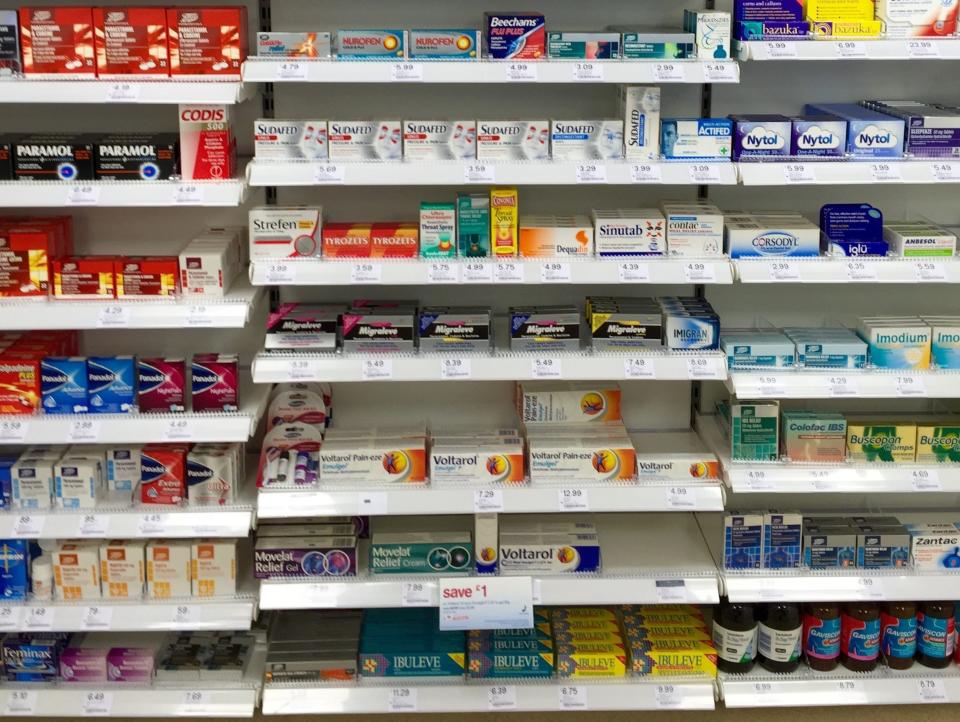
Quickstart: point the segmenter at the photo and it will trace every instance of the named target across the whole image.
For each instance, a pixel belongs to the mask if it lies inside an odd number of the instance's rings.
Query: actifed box
[[[706,160],[728,159],[731,157],[733,136],[733,121],[725,118],[664,118],[661,122],[660,139],[661,153],[665,159]]]
[[[97,75],[101,78],[114,78],[152,76],[167,77],[170,73],[168,54],[167,19],[166,12],[163,7],[137,7],[110,6],[93,8],[94,37],[97,63]]]
[[[96,70],[92,11],[90,7],[64,7],[45,6],[41,7],[20,7],[19,12],[20,40],[23,62],[23,71],[25,75],[55,77],[61,75],[95,76]]]
[[[179,110],[180,149],[181,159],[180,168],[184,180],[225,180],[233,177],[236,167],[236,140],[233,133],[231,106],[221,105],[180,105]]]
[[[192,75],[234,79],[240,79],[241,66],[247,55],[248,45],[247,14],[245,6],[191,7],[168,7],[167,16],[171,76]]]

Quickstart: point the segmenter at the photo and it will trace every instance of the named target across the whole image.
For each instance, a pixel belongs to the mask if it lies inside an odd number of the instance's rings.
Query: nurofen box
[[[521,216],[519,220],[519,256],[531,258],[553,258],[563,256],[593,256],[593,229],[589,218],[585,216]]]
[[[426,443],[424,438],[400,438],[378,437],[379,438],[325,441],[320,451],[320,464],[319,475],[321,483],[389,483],[418,484],[428,482]]]
[[[322,160],[328,158],[327,120],[289,120],[257,119],[254,126],[254,143],[256,160]]]
[[[137,357],[137,383],[138,393],[137,402],[140,412],[183,412],[185,408],[185,361],[181,358],[145,358]]]
[[[496,257],[517,256],[519,243],[518,227],[519,223],[519,202],[518,193],[515,188],[492,188],[490,194],[490,221],[491,225],[490,232],[492,254]]]
[[[96,72],[92,13],[90,7],[20,7],[19,12],[20,36],[24,75],[44,75],[54,77],[64,74],[94,76]]]
[[[521,423],[557,423],[561,424],[584,423],[618,423],[622,422],[621,409],[621,390],[617,384],[593,384],[585,382],[518,382],[516,391],[517,409]]]
[[[327,32],[307,31],[309,32],[257,32],[257,55],[262,57],[331,58],[331,33]]]
[[[618,210],[592,210],[592,217],[594,228],[594,245],[597,256],[662,256],[666,254],[666,221],[661,211],[657,209],[622,209]]]
[[[380,160],[401,160],[403,156],[402,123],[398,120],[329,120],[328,125],[329,159],[335,161]]]
[[[477,29],[412,29],[408,31],[409,55],[410,59],[419,59],[464,60],[477,58],[479,54],[480,42],[480,33]]]
[[[341,29],[336,32],[335,43],[337,57],[341,59],[388,59],[405,57],[407,44],[406,40],[407,30],[391,29],[355,29],[345,30]]]
[[[204,539],[191,543],[191,568],[192,592],[194,597],[206,597],[229,596],[236,594],[236,540],[225,540]]]
[[[565,435],[556,437],[532,437],[528,440],[529,460],[529,475],[532,483],[582,480],[599,481],[636,480],[636,452],[628,437],[616,435],[574,437]]]
[[[247,16],[245,6],[224,6],[184,7],[167,8],[170,67],[172,76],[195,75],[239,79],[242,64],[247,55],[248,45]]]
[[[323,211],[322,207],[294,206],[268,206],[251,209],[249,213],[249,244],[251,260],[277,259],[319,256],[321,251],[320,237]],[[324,234],[328,229],[322,228]]]
[[[13,144],[13,162],[14,177],[18,180],[52,180],[73,181],[94,179],[94,149],[91,135],[37,134],[17,138]]]
[[[855,418],[847,418],[847,448],[849,460],[863,462],[914,462],[916,458],[917,425],[913,423],[899,423],[892,421],[859,419]]]
[[[137,7],[110,6],[92,8],[97,64],[97,75],[101,78],[115,78],[151,76],[167,77],[170,73],[168,58],[167,19],[165,9],[161,7]]]
[[[0,15],[0,78],[19,75],[21,71],[21,56],[19,42],[17,10],[1,10]],[[0,168],[0,179],[4,179],[2,168]]]
[[[114,260],[114,276],[117,298],[138,297],[173,297],[180,294],[180,278],[178,258],[174,256],[128,256]]]
[[[191,542],[187,540],[150,540],[146,547],[146,563],[147,597],[153,599],[185,598],[191,596]]]
[[[561,533],[549,534],[530,533],[522,534],[501,535],[499,563],[501,575],[580,573],[601,572],[601,554],[599,538],[596,534],[565,534]]]
[[[484,12],[483,54],[485,58],[509,60],[538,60],[547,57],[545,19],[542,14],[527,12]]]
[[[113,298],[115,294],[114,272],[115,258],[111,256],[80,256],[76,257],[56,258],[52,260],[53,286],[53,295],[59,298],[70,299],[92,299]]]
[[[475,120],[404,120],[403,125],[403,155],[406,160],[448,160],[476,158],[476,146],[477,124]]]
[[[357,572],[357,541],[355,536],[281,536],[257,536],[254,553],[254,576],[258,579],[282,579],[327,576],[355,576]]]
[[[469,532],[404,532],[391,534],[373,533],[370,544],[370,573],[375,574],[467,574],[473,570],[473,548]]]
[[[661,99],[660,88],[630,85],[618,85],[618,104],[619,114],[624,120],[624,146],[626,158],[633,160],[656,160],[660,154],[660,119]]]
[[[181,158],[180,169],[183,180],[222,180],[232,178],[236,167],[236,140],[233,132],[231,107],[224,105],[180,105],[179,112],[180,154]]]
[[[99,569],[99,549],[95,542],[80,541],[61,543],[53,552],[54,583],[55,598],[60,601],[98,599],[102,597]]]
[[[109,599],[141,599],[145,577],[145,542],[141,540],[113,540],[100,544],[101,576],[103,596]]]
[[[517,439],[503,439],[498,441],[478,440],[474,442],[434,442],[430,451],[430,476],[432,484],[455,482],[482,484],[491,482],[500,483],[522,483],[526,479],[523,441]]]
[[[606,160],[623,158],[624,128],[623,120],[552,120],[551,125],[551,152],[553,160]]]
[[[546,120],[478,120],[477,125],[477,159],[492,161],[535,160],[547,160],[550,156],[550,122]]]

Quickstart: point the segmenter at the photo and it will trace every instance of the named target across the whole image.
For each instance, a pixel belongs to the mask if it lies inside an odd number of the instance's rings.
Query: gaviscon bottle
[[[819,671],[830,671],[837,667],[840,655],[841,623],[840,605],[836,603],[814,603],[806,605],[803,622],[803,653],[810,668]]]
[[[856,672],[867,672],[873,670],[878,662],[880,646],[880,621],[879,608],[876,603],[862,602],[853,602],[846,605],[841,622],[841,638],[840,661],[846,668]]]
[[[946,668],[950,663],[954,652],[955,640],[954,614],[955,606],[953,602],[945,601],[931,601],[921,603],[917,617],[917,649],[916,660],[922,665],[933,668]]]
[[[889,668],[900,670],[908,669],[913,665],[917,644],[917,608],[914,602],[890,602],[883,605],[881,612],[881,659]]]

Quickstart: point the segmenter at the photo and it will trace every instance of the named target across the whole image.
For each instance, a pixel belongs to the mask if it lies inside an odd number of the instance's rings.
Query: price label
[[[870,169],[873,181],[880,183],[886,182],[899,183],[903,180],[900,168],[898,165],[891,163],[870,163]]]
[[[604,81],[604,69],[602,64],[593,62],[577,62],[572,64],[573,81],[600,82]]]
[[[423,68],[422,64],[406,62],[407,63],[396,63],[392,65],[391,72],[391,77],[394,82],[423,82]]]
[[[536,65],[532,63],[516,63],[512,62],[505,66],[505,77],[507,82],[538,82],[538,69]]]
[[[94,443],[99,439],[101,426],[101,421],[85,417],[72,420],[68,429],[67,436],[67,441],[71,443]]]
[[[687,375],[690,380],[726,380],[726,375],[725,365],[723,359],[710,357],[705,358],[701,357],[686,358]]]
[[[203,185],[195,184],[179,184],[174,187],[172,198],[173,205],[202,205],[205,199],[205,189]]]
[[[12,418],[8,417],[6,418],[0,418],[0,443],[22,443],[26,441],[29,428],[29,422],[16,417]]]
[[[172,619],[173,623],[178,627],[186,627],[195,624],[199,621],[199,616],[197,612],[197,607],[185,604],[177,605],[173,608]]]
[[[877,276],[876,269],[874,265],[865,261],[846,261],[845,266],[846,274],[849,281],[860,282],[873,282],[877,280]]]
[[[71,184],[67,191],[66,203],[69,205],[96,205],[99,203],[101,187],[87,184]]]
[[[97,323],[97,328],[127,328],[130,324],[130,312],[128,307],[117,305],[108,305],[100,308],[98,312]]]
[[[786,59],[798,57],[798,51],[795,43],[780,41],[768,41],[760,43],[761,55],[767,59]]]
[[[652,358],[635,357],[637,358],[628,358],[624,359],[624,376],[628,379],[649,379],[656,378],[655,360]]]
[[[463,283],[489,284],[493,282],[493,274],[494,268],[493,264],[476,261],[469,261],[462,264],[461,274]]]
[[[715,281],[715,271],[714,267],[711,263],[703,262],[688,262],[683,265],[683,270],[686,283],[692,283],[696,284],[703,283],[711,283]]]
[[[859,577],[857,580],[857,596],[863,599],[879,599],[883,597],[884,593],[881,585],[878,580],[870,577]]]
[[[630,168],[631,179],[633,183],[663,183],[662,170],[659,164],[650,164],[633,164]]]
[[[428,282],[436,284],[455,284],[459,282],[459,267],[456,263],[448,262],[432,262],[428,264],[427,273]]]
[[[108,535],[110,519],[110,515],[91,514],[87,514],[78,517],[78,527],[77,536],[83,538],[106,538]]]
[[[681,707],[683,703],[683,687],[679,685],[663,684],[657,684],[655,691],[655,696],[656,704],[659,709],[677,709]]]
[[[753,686],[754,693],[760,695],[770,695],[778,693],[779,684],[772,682],[755,682]]]
[[[777,375],[765,374],[758,377],[756,381],[758,388],[758,395],[764,397],[770,397],[777,398],[786,396],[786,385],[783,379]]]
[[[464,165],[464,182],[468,184],[491,184],[495,183],[496,174],[494,165],[482,162],[472,162]]]
[[[5,714],[11,716],[35,716],[38,698],[38,691],[22,690],[14,690],[7,693]]]
[[[90,691],[85,694],[82,704],[81,710],[82,716],[108,716],[112,714],[113,698],[113,693],[106,691]]]
[[[853,377],[845,375],[832,375],[827,377],[828,395],[833,398],[838,398],[853,397],[858,395],[859,391],[857,380]]]
[[[814,164],[804,163],[785,163],[783,166],[784,177],[787,184],[804,184],[817,183],[816,170]]]
[[[925,397],[928,395],[924,380],[920,377],[906,376],[898,376],[895,380],[895,386],[897,397]]]
[[[26,607],[24,615],[24,625],[28,631],[52,631],[54,627],[54,622],[56,609],[52,607],[34,606],[36,607]]]
[[[834,44],[835,52],[839,58],[849,59],[868,58],[867,45],[864,41],[839,41]]]
[[[266,265],[265,274],[265,279],[268,284],[293,284],[295,281],[295,265],[288,263],[271,263]]]
[[[655,585],[657,593],[658,603],[687,603],[688,599],[684,580],[680,579],[673,579],[671,580],[656,580]]]
[[[653,67],[654,77],[657,82],[664,82],[668,83],[673,82],[681,83],[686,82],[686,65],[682,63],[668,62],[656,62]]]
[[[366,262],[364,263],[355,263],[351,265],[351,282],[357,284],[380,284],[382,276],[382,269],[380,264]]]
[[[401,607],[430,607],[434,605],[434,595],[432,594],[431,587],[422,582],[403,582],[401,589]]]
[[[682,486],[666,487],[665,492],[667,504],[671,509],[695,509],[697,504],[696,489]]]
[[[16,517],[12,529],[12,537],[20,539],[39,538],[45,525],[46,515],[21,514]]]
[[[462,380],[469,379],[472,374],[472,364],[470,359],[464,358],[442,358],[440,364],[441,378],[447,380]]]
[[[480,489],[474,491],[474,507],[475,513],[504,512],[504,506],[502,490],[496,489]]]
[[[140,96],[140,85],[129,83],[115,83],[107,86],[105,100],[107,102],[137,102]]]
[[[495,266],[494,282],[499,283],[524,283],[524,267],[522,263],[518,262],[512,262],[498,261]]]
[[[184,693],[181,704],[181,713],[187,716],[203,713],[203,708],[207,707],[212,701],[210,692],[199,690],[189,690]]]
[[[587,686],[564,685],[559,688],[559,705],[561,710],[589,710]]]
[[[748,470],[745,475],[745,479],[747,487],[754,490],[770,490],[775,488],[773,481],[769,476],[765,470]]]
[[[946,282],[948,279],[947,267],[945,262],[941,261],[918,261],[914,267],[917,281],[922,282]]]
[[[212,309],[204,305],[192,305],[187,307],[186,320],[187,327],[212,327],[214,322],[212,313]]]
[[[307,80],[308,74],[308,65],[306,62],[286,61],[276,65],[276,79],[282,81],[292,81]]]
[[[938,470],[934,469],[915,469],[911,471],[911,482],[913,490],[919,492],[925,492],[942,491],[943,487],[940,479]]]
[[[393,378],[393,363],[392,359],[364,359],[361,367],[362,376],[364,380],[387,380]]]
[[[517,710],[517,701],[516,688],[511,685],[497,685],[487,689],[488,710],[494,711]]]
[[[328,163],[322,163],[313,166],[314,178],[314,183],[319,184],[343,184],[345,181],[345,168],[342,164]]]
[[[20,629],[23,613],[22,607],[8,606],[4,606],[0,608],[0,630],[5,631],[14,631]]]
[[[417,712],[417,688],[404,687],[402,688],[394,688],[390,690],[388,698],[388,708],[390,712]]]
[[[722,180],[719,164],[697,163],[689,165],[688,170],[691,182],[698,185],[718,184]]]
[[[940,57],[940,49],[935,41],[929,40],[915,39],[917,40],[907,40],[907,52],[910,58],[936,58]]]
[[[650,281],[650,273],[649,264],[646,263],[632,262],[622,262],[618,264],[618,275],[620,283],[644,283]]]
[[[384,492],[361,492],[358,496],[358,514],[362,516],[385,516],[388,512],[388,494]]]
[[[768,273],[772,281],[801,281],[801,269],[799,263],[788,261],[774,261],[769,263],[768,268]]]
[[[294,359],[287,362],[287,378],[292,381],[305,380],[311,380],[315,379],[317,375],[317,371],[311,361],[304,359]]]
[[[737,82],[739,75],[736,63],[714,62],[706,62],[702,64],[705,82],[710,83]]]
[[[841,693],[844,697],[845,702],[852,704],[856,703],[865,704],[867,700],[866,695],[866,690],[862,681],[858,680],[839,680],[835,683],[837,691]]]
[[[954,163],[936,162],[931,165],[931,170],[935,181],[940,182],[955,182],[960,181],[960,164]]]
[[[561,379],[563,375],[562,372],[562,361],[558,358],[536,358],[531,360],[531,377],[538,379]]]
[[[572,282],[571,266],[569,263],[553,262],[549,262],[541,264],[540,272],[541,283],[568,283]]]
[[[582,163],[577,165],[575,170],[577,183],[607,183],[607,178],[606,165],[597,163]]]
[[[560,511],[589,511],[590,507],[588,490],[584,489],[558,489],[558,502]]]
[[[921,703],[944,703],[949,702],[949,700],[943,679],[937,678],[923,678],[916,681],[918,694],[918,701]]]
[[[160,513],[149,513],[147,514],[141,514],[138,519],[138,523],[137,527],[139,536],[162,536],[168,531],[167,524],[167,515]]]
[[[81,618],[81,627],[86,630],[105,630],[110,629],[112,620],[113,611],[113,607],[94,606],[90,606],[85,608]]]
[[[183,419],[172,419],[164,426],[163,435],[164,440],[169,441],[180,441],[193,439],[196,436],[194,428],[193,421],[184,417]]]

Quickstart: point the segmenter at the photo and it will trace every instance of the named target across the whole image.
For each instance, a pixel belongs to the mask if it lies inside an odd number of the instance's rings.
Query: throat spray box
[[[180,134],[181,172],[184,180],[222,180],[232,178],[236,168],[236,141],[233,131],[231,107],[224,105],[180,105],[180,122],[179,126]]]

